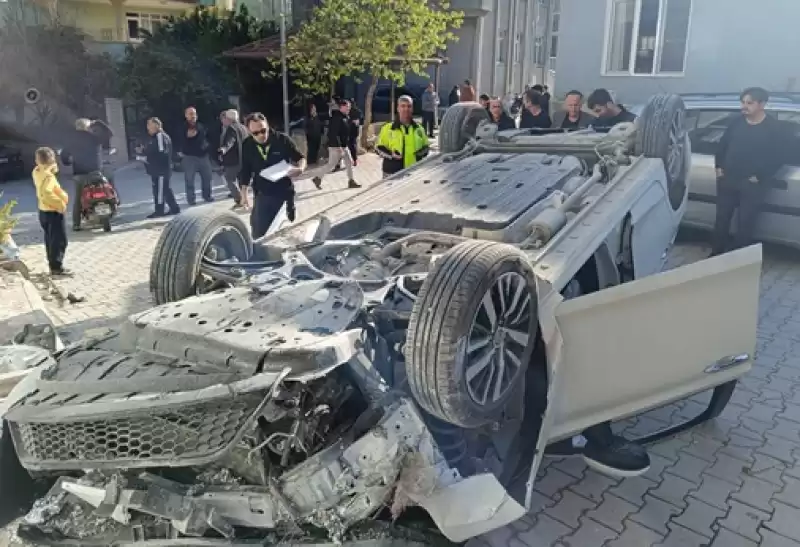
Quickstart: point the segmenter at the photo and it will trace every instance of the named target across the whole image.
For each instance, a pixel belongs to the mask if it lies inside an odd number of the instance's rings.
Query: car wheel
[[[489,120],[488,111],[477,102],[464,102],[452,105],[447,109],[439,124],[439,147],[441,153],[449,153],[461,151],[470,139],[476,135],[478,125],[481,121]]]
[[[190,296],[206,292],[211,286],[210,281],[200,274],[200,265],[203,257],[219,262],[227,260],[248,261],[252,255],[253,243],[249,229],[237,214],[227,211],[213,214],[201,209],[194,209],[180,214],[167,224],[160,237],[153,255],[150,270],[150,288],[157,304],[178,301]]]
[[[478,427],[495,421],[515,393],[524,375],[534,348],[538,324],[535,276],[526,256],[518,249],[509,245],[485,241],[467,241],[454,247],[438,260],[423,284],[412,311],[404,350],[409,388],[420,406],[431,415],[451,424],[466,428]]]
[[[23,468],[16,453],[7,421],[3,421],[0,430],[0,491],[8,493],[0,498],[0,526],[4,526],[25,512],[31,505],[34,498],[37,494],[34,487],[34,481],[27,471]]]
[[[680,96],[672,94],[659,94],[652,97],[644,107],[638,122],[635,151],[639,155],[662,160],[665,168],[671,205],[676,210],[681,207],[686,191],[690,165],[691,150],[685,125],[685,104]]]

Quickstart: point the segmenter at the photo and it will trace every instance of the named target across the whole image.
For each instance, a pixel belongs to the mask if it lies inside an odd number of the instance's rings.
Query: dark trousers
[[[152,187],[154,202],[155,212],[162,215],[165,211],[165,204],[171,212],[176,213],[180,210],[170,185],[171,173],[167,173],[160,175],[151,175]]]
[[[266,234],[282,207],[286,204],[287,208],[287,215],[291,221],[294,219],[294,201],[293,196],[272,195],[263,193],[259,193],[255,195],[250,217],[252,238],[256,239],[260,238]]]
[[[201,193],[204,200],[209,201],[212,199],[212,185],[213,173],[211,164],[208,156],[199,157],[195,156],[183,156],[182,161],[185,183],[187,204],[194,205],[196,199],[195,180],[195,176],[199,174],[201,181]]]
[[[47,211],[39,211],[39,218],[40,224],[44,232],[44,238],[47,260],[51,272],[55,272],[60,271],[63,267],[63,261],[68,242],[67,238],[65,217],[62,213]]]
[[[741,248],[751,244],[756,223],[767,188],[759,183],[753,183],[747,180],[732,179],[725,177],[717,180],[717,200],[715,224],[712,239],[712,255],[722,254],[731,249],[731,240],[734,248]],[[731,221],[738,208],[738,215],[735,235],[731,238],[730,233]]]
[[[319,154],[321,143],[321,136],[313,135],[307,137],[307,160],[309,164],[315,164],[319,159]]]
[[[435,124],[435,112],[423,111],[422,116],[423,126],[426,132],[429,137],[433,137],[434,128]]]

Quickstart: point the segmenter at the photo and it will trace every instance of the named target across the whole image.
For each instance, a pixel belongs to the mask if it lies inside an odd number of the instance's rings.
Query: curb
[[[14,337],[23,332],[27,325],[50,325],[55,331],[57,327],[56,322],[48,312],[39,291],[34,284],[25,278],[21,273],[0,270],[0,298],[4,303],[0,312],[0,345],[13,343]],[[56,335],[56,350],[60,349],[64,346]]]

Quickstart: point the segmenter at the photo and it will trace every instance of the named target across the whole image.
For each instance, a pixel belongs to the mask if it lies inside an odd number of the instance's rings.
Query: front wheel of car
[[[166,226],[159,239],[151,261],[150,274],[150,289],[157,304],[178,301],[194,295],[201,294],[213,287],[215,280],[206,278],[199,270],[204,259],[220,262],[236,261],[241,262],[249,260],[252,255],[253,245],[251,234],[247,226],[238,215],[229,211],[214,213],[201,209],[192,209],[173,218]]]
[[[538,325],[538,304],[534,273],[525,255],[518,249],[509,245],[485,241],[467,241],[454,247],[438,260],[423,284],[412,311],[406,343],[404,349],[408,382],[412,394],[423,409],[432,415],[451,424],[466,428],[474,428],[499,421],[503,411],[520,386],[534,349]]]

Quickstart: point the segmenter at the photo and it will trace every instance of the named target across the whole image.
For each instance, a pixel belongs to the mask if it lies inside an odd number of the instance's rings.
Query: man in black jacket
[[[592,120],[591,127],[600,130],[609,130],[617,124],[625,122],[633,122],[637,119],[635,114],[625,109],[623,105],[616,103],[610,92],[602,88],[597,88],[589,96],[587,100],[587,107],[595,114],[596,119]]]
[[[344,99],[338,101],[338,109],[332,111],[328,129],[328,161],[326,165],[314,170],[313,182],[319,190],[322,186],[322,180],[325,175],[333,172],[340,161],[344,161],[348,179],[348,187],[352,189],[362,187],[354,181],[352,159],[348,146],[350,139],[350,101]]]
[[[242,143],[247,138],[247,130],[239,121],[238,113],[234,108],[222,112],[221,119],[223,130],[221,146],[218,151],[220,156],[220,162],[223,168],[223,177],[234,200],[234,209],[240,208],[242,204],[241,192],[238,178],[242,167],[241,156]]]
[[[209,156],[209,144],[207,131],[204,125],[198,122],[197,110],[193,107],[188,107],[185,111],[186,122],[183,133],[179,141],[181,143],[179,154],[182,159],[182,165],[184,172],[187,202],[191,206],[196,203],[195,176],[199,173],[201,180],[201,191],[203,199],[207,202],[214,201],[212,195],[212,168]]]
[[[137,152],[144,154],[147,174],[151,177],[154,202],[154,213],[150,214],[147,218],[156,218],[161,216],[178,214],[180,210],[171,187],[170,182],[172,171],[172,142],[170,138],[163,130],[163,124],[159,118],[154,117],[147,120],[147,130],[149,138],[145,146],[137,148]],[[165,212],[165,204],[168,208],[168,212]]]
[[[712,256],[728,251],[730,240],[730,225],[734,212],[738,209],[737,231],[733,241],[735,249],[751,244],[754,229],[765,194],[772,185],[780,169],[784,165],[786,143],[791,142],[789,132],[782,122],[766,114],[765,105],[769,99],[769,92],[757,86],[746,90],[740,95],[742,117],[735,120],[728,126],[720,142],[715,158],[717,181],[717,194],[716,217],[712,243]]]
[[[73,230],[80,230],[82,201],[81,197],[84,187],[88,181],[91,173],[103,173],[103,146],[110,138],[110,130],[107,125],[92,121],[85,118],[81,118],[75,121],[75,131],[66,147],[61,152],[62,160],[65,165],[72,165],[75,184],[73,196],[72,215]]]
[[[521,114],[520,123],[520,129],[540,128],[545,129],[551,127],[552,123],[548,112],[545,108],[545,102],[541,93],[536,90],[534,85],[534,88],[527,90],[523,97],[524,108]]]
[[[239,179],[242,191],[242,204],[248,206],[247,187],[252,185],[254,198],[251,214],[251,230],[254,240],[266,234],[282,207],[286,206],[286,215],[291,222],[295,219],[294,190],[293,179],[301,175],[306,168],[306,160],[288,135],[274,131],[270,128],[264,114],[254,113],[247,116],[246,123],[250,136],[245,139],[242,145],[242,168]],[[261,174],[264,169],[285,162],[293,166],[285,176],[276,180],[265,179]]]
[[[350,111],[348,115],[349,122],[348,149],[350,152],[353,162],[354,167],[358,165],[358,151],[357,144],[360,132],[360,128],[362,121],[362,113],[356,104],[354,99],[350,99]]]

